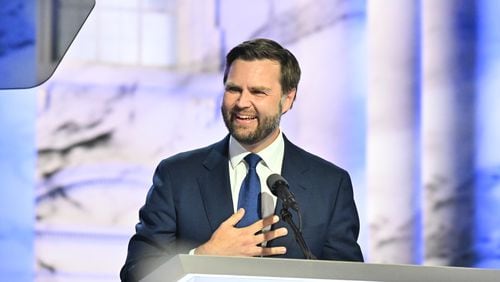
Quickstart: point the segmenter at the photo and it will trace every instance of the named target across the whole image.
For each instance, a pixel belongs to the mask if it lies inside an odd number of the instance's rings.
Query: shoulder
[[[218,142],[204,147],[192,150],[179,153],[164,159],[159,163],[158,168],[159,170],[168,169],[192,169],[197,166],[201,166],[208,160],[214,156],[221,158],[227,157],[228,138],[226,137]]]
[[[337,165],[323,158],[309,152],[305,150],[294,144],[285,138],[285,161],[293,162],[296,165],[301,166],[305,169],[321,175],[326,176],[349,177],[348,172],[344,169]]]

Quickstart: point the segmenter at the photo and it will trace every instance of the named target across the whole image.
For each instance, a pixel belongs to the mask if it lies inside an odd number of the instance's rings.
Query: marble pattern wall
[[[369,221],[370,239],[370,259],[375,262],[386,263],[418,263],[420,259],[420,242],[419,238],[421,213],[419,192],[420,188],[419,129],[419,73],[420,53],[418,35],[418,23],[419,7],[416,3],[411,5],[403,1],[391,0],[382,5],[378,2],[369,2],[368,7],[368,72],[369,80],[367,90],[367,148],[366,161],[368,210],[367,216]]]
[[[478,81],[477,79],[476,120],[475,126],[476,130],[476,153],[475,157],[476,169],[476,189],[474,194],[476,211],[474,215],[476,262],[477,267],[500,268],[500,217],[496,216],[500,213],[500,154],[498,147],[500,143],[500,132],[498,125],[500,118],[500,112],[497,108],[500,104],[500,79],[500,47],[500,18],[498,14],[500,7],[498,1],[481,1],[478,6],[477,63]]]
[[[422,159],[423,203],[424,223],[423,227],[424,245],[424,262],[428,264],[467,266],[472,265],[474,261],[473,236],[474,193],[475,107],[476,87],[474,79],[476,60],[475,52],[476,46],[476,10],[475,3],[468,1],[423,1],[422,15],[422,31],[423,37],[422,54],[422,86]]]
[[[154,167],[161,159],[175,153],[209,144],[222,138],[226,133],[219,111],[222,88],[220,64],[227,49],[250,37],[271,37],[282,42],[297,55],[303,70],[303,76],[294,108],[283,119],[283,130],[295,143],[344,167],[351,173],[362,224],[361,245],[369,262],[455,264],[472,253],[457,251],[458,241],[453,232],[464,232],[475,223],[482,231],[478,245],[486,265],[493,265],[497,255],[488,253],[487,248],[498,249],[497,220],[492,217],[483,223],[469,213],[472,205],[461,206],[464,200],[470,200],[475,176],[461,172],[473,170],[468,161],[474,138],[471,134],[475,102],[469,89],[459,89],[464,96],[450,96],[448,100],[433,100],[448,83],[443,74],[455,74],[453,64],[443,63],[429,55],[447,52],[461,42],[459,36],[446,37],[449,49],[439,42],[426,46],[425,91],[419,91],[417,47],[419,39],[409,34],[403,39],[395,32],[389,41],[383,28],[378,35],[388,49],[371,50],[365,38],[370,12],[366,1],[318,1],[236,0],[206,1],[208,9],[194,8],[195,0],[176,7],[175,1],[119,0],[99,0],[93,15],[51,81],[40,88],[37,124],[37,144],[38,156],[36,198],[36,248],[38,281],[116,281],[119,269],[125,259],[126,245],[137,219],[137,211],[144,201]],[[484,157],[478,183],[486,187],[475,191],[478,199],[487,199],[487,204],[479,213],[490,214],[498,200],[498,158],[488,159]],[[380,20],[391,27],[418,32],[424,17],[415,6],[411,11],[397,23]],[[366,71],[377,71],[379,75],[390,74],[395,68],[407,74],[396,84],[373,75],[366,83]],[[391,56],[393,61],[378,57],[382,72],[366,63],[366,52]],[[479,98],[483,110],[498,102],[494,94]],[[477,122],[490,134],[497,131],[495,122]],[[464,153],[468,165],[457,169],[453,164]],[[468,139],[440,140],[453,127],[454,135]],[[436,171],[455,183],[434,182]],[[185,23],[201,14],[203,19],[192,27]],[[147,30],[158,26],[158,44]],[[443,141],[442,146],[456,149],[447,151],[428,146]],[[489,62],[491,83],[495,80],[495,65]],[[465,183],[465,194],[456,193],[457,184]],[[420,138],[427,144],[423,156],[419,146]],[[424,179],[427,194],[423,198],[420,177]],[[426,96],[421,109],[418,100],[421,92]],[[448,14],[434,19],[444,21],[455,16]],[[425,113],[423,128],[419,122],[419,113]],[[387,8],[387,2],[369,2]],[[427,249],[425,262],[419,248]],[[118,33],[121,24],[129,33]],[[419,218],[421,211],[426,213],[425,222]],[[461,224],[452,227],[450,218]],[[420,236],[425,232],[426,240],[422,242]],[[381,152],[386,152],[390,159],[385,159]],[[446,68],[436,74],[435,68]],[[467,145],[467,150],[461,151],[461,145]],[[451,123],[442,124],[443,117]],[[371,172],[366,181],[365,171]],[[200,45],[211,46],[204,50]],[[485,151],[482,156],[492,156]]]
[[[79,75],[79,79],[73,79],[68,70],[45,86],[40,96],[37,124],[38,178],[36,197],[37,262],[41,281],[48,281],[62,275],[69,279],[87,279],[92,276],[114,280],[125,257],[127,243],[137,219],[137,213],[145,198],[154,167],[161,158],[220,139],[225,135],[225,129],[219,117],[220,77],[216,75],[185,76],[168,74],[160,71],[116,70],[104,67],[74,69]],[[105,83],[90,79],[95,76],[105,78]],[[150,80],[153,76],[158,80]]]
[[[37,170],[36,207],[36,231],[37,281],[116,281],[118,272],[125,259],[126,245],[136,223],[138,210],[144,201],[154,167],[160,159],[179,152],[209,144],[222,138],[226,133],[219,111],[222,88],[221,70],[213,69],[211,60],[206,61],[207,67],[195,67],[196,75],[187,73],[181,61],[177,70],[144,65],[145,61],[129,60],[134,53],[129,49],[130,45],[112,44],[109,37],[103,50],[126,54],[120,68],[103,62],[92,65],[82,64],[87,58],[100,60],[102,50],[76,48],[71,50],[51,81],[41,88],[37,122],[37,146],[39,158]],[[355,102],[363,100],[363,80],[349,81],[349,75],[356,75],[360,68],[350,60],[363,61],[358,55],[363,45],[362,33],[362,2],[338,1],[315,21],[313,13],[306,14],[311,25],[298,35],[285,29],[281,33],[288,47],[298,56],[303,68],[304,74],[296,105],[283,119],[284,132],[298,144],[335,162],[352,172],[357,197],[362,197],[362,175],[363,157],[359,155],[353,162],[351,155],[364,149],[364,138],[358,138],[357,131],[347,131],[349,127],[361,128],[363,124],[363,109]],[[301,9],[317,10],[312,1],[300,1],[294,4],[263,0],[273,12],[271,17],[255,23],[240,22],[249,30],[249,35],[264,36],[267,31],[261,28],[275,16],[284,19],[290,14],[299,15]],[[83,29],[84,39],[101,38],[99,26],[106,22],[96,17],[89,19],[91,31]],[[222,17],[212,30],[220,29],[227,38],[237,38],[238,29],[233,29],[234,22],[224,21]],[[111,3],[97,4],[95,11],[98,16],[111,8]],[[220,11],[228,11],[233,1],[220,1]],[[346,123],[342,121],[347,113],[357,116]],[[205,32],[206,27],[190,29],[190,33]],[[247,7],[260,13],[263,6],[251,5]],[[205,56],[193,49],[192,59]],[[325,91],[321,81],[330,81],[330,87]],[[321,116],[328,117],[322,123],[312,122]],[[152,49],[164,58],[164,49]],[[332,104],[338,114],[330,116]],[[228,39],[224,46],[238,44]],[[336,21],[326,20],[331,12]],[[177,11],[191,13],[180,6]],[[286,25],[280,24],[276,28],[283,29]],[[335,59],[347,54],[342,61]],[[318,49],[312,52],[310,46],[314,46]],[[181,40],[178,47],[187,42]],[[177,48],[167,49],[175,53]]]

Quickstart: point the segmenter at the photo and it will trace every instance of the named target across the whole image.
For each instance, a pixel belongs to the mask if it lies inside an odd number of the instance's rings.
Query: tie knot
[[[261,159],[257,154],[251,153],[244,158],[244,159],[247,163],[251,169],[255,169],[257,165],[261,160]]]

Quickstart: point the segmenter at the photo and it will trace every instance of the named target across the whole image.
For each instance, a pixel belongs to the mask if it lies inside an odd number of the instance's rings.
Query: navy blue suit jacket
[[[204,148],[179,154],[164,160],[159,164],[154,174],[152,187],[148,193],[145,205],[139,211],[140,222],[136,226],[136,233],[130,240],[126,262],[120,273],[122,281],[136,281],[176,254],[186,253],[209,240],[212,234],[220,224],[234,213],[228,169],[228,145],[229,135],[221,141]],[[312,252],[318,259],[363,261],[363,257],[357,241],[359,230],[359,219],[354,201],[351,181],[347,172],[331,163],[309,153],[292,144],[285,136],[285,148],[282,175],[288,181],[290,190],[295,196],[301,208],[303,236]],[[301,251],[293,237],[293,233],[289,227],[289,235],[270,242],[270,246],[286,246],[287,253],[280,257],[293,258],[304,258]],[[285,226],[286,222],[282,220],[273,226],[274,229]],[[282,204],[279,200],[276,206],[276,215],[281,210]]]

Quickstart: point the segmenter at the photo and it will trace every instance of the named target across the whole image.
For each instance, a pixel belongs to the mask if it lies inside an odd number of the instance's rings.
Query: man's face
[[[295,90],[283,96],[280,81],[280,66],[279,62],[270,60],[258,60],[248,61],[237,59],[231,65],[225,85],[225,90],[221,109],[226,126],[233,137],[243,145],[251,146],[254,149],[260,149],[264,148],[271,143],[277,136],[279,132],[280,116],[289,109],[295,95]]]

